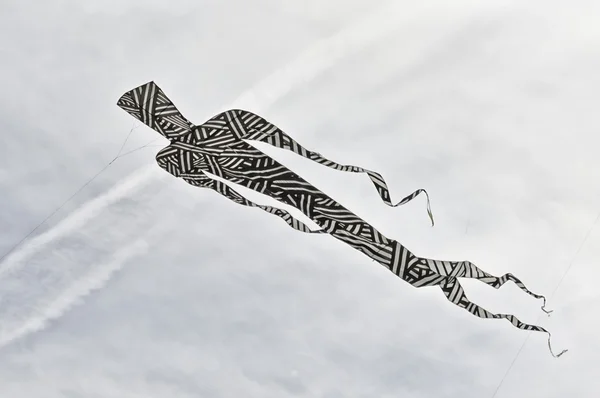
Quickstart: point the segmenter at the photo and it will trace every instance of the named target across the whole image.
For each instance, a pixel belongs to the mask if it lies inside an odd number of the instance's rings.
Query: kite
[[[521,290],[534,297],[546,301],[545,297],[533,293],[516,277],[510,273],[498,277],[485,272],[469,261],[440,261],[417,256],[397,241],[386,237],[382,233],[305,180],[272,158],[246,142],[254,140],[288,150],[325,166],[341,171],[367,174],[385,204],[394,207],[408,203],[422,192],[427,198],[427,211],[433,227],[434,222],[428,193],[420,188],[394,205],[391,200],[387,184],[380,174],[357,166],[339,164],[303,147],[283,131],[263,118],[249,111],[234,109],[222,112],[197,126],[186,119],[158,86],[152,81],[126,92],[119,98],[117,105],[128,113],[168,139],[171,143],[156,154],[156,161],[162,169],[192,185],[211,189],[241,205],[259,208],[283,219],[291,228],[306,233],[326,233],[356,249],[381,264],[400,278],[417,288],[439,286],[449,301],[480,318],[504,318],[521,330],[550,333],[544,328],[524,323],[511,314],[494,314],[469,300],[457,278],[473,278],[497,289],[508,281],[514,282]],[[247,199],[226,184],[213,178],[209,174],[267,195],[285,204],[295,207],[321,227],[313,230],[284,210],[275,207],[257,204]]]

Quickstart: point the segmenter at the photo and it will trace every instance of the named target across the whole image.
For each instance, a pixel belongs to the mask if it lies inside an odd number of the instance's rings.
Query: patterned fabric
[[[294,229],[308,233],[327,233],[363,253],[415,287],[439,286],[449,301],[481,318],[505,318],[519,329],[549,333],[544,328],[519,321],[514,315],[494,314],[469,301],[457,278],[474,278],[497,289],[508,281],[512,281],[523,291],[536,298],[546,299],[529,291],[521,281],[510,273],[498,278],[483,271],[468,261],[439,261],[418,257],[398,242],[389,238],[305,180],[244,140],[262,141],[279,148],[287,149],[304,157],[336,170],[367,174],[385,204],[395,207],[409,202],[421,193],[427,195],[427,210],[433,226],[433,219],[426,190],[419,189],[395,204],[392,203],[387,185],[380,174],[357,166],[339,164],[303,147],[277,127],[254,113],[242,110],[229,110],[215,116],[201,125],[194,125],[185,118],[153,81],[125,93],[119,100],[117,105],[170,140],[170,144],[158,152],[156,159],[161,168],[192,185],[212,189],[236,203],[258,208],[282,218]],[[207,173],[265,194],[298,209],[322,228],[313,231],[285,211],[269,206],[258,205],[248,200],[227,185],[210,177]]]

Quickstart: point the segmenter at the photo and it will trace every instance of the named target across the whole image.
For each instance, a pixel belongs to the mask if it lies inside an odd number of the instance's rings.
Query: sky
[[[145,1],[3,0],[0,6],[0,87],[0,256],[11,251],[0,262],[0,396],[25,398],[244,397],[597,397],[600,390],[599,292],[600,200],[600,115],[596,110],[600,90],[598,2],[426,0],[421,2],[370,0]],[[549,318],[540,309],[541,303],[508,283],[498,291],[475,281],[462,282],[470,299],[495,312],[510,313],[551,330],[554,351],[570,350],[557,360],[549,354],[545,334],[520,331],[505,321],[480,319],[448,302],[438,288],[414,288],[358,252],[328,236],[302,234],[262,211],[237,205],[213,192],[193,187],[160,170],[153,157],[167,141],[116,106],[120,95],[153,79],[187,118],[198,125],[226,108],[242,108],[261,114],[306,147],[340,163],[364,167],[382,173],[396,202],[419,187],[428,189],[436,225],[431,228],[423,196],[395,209],[383,204],[366,175],[338,172],[265,144],[252,144],[288,166],[420,257],[470,261],[492,274],[515,273],[533,292],[548,296]],[[251,200],[274,205],[273,199],[235,187]],[[136,150],[116,160],[88,184],[116,155]],[[50,215],[49,219],[16,248],[12,248]]]

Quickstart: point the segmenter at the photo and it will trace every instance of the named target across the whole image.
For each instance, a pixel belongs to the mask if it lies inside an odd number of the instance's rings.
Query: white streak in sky
[[[95,290],[102,288],[116,271],[121,269],[123,264],[129,260],[147,251],[147,243],[141,239],[125,246],[119,251],[106,263],[94,265],[89,272],[72,283],[55,298],[48,301],[41,307],[28,312],[28,318],[21,321],[17,320],[18,326],[5,331],[3,325],[0,325],[0,348],[5,346],[25,335],[45,328],[49,321],[60,317],[71,308],[81,302],[83,298]],[[0,324],[10,321],[14,322],[14,318],[8,319],[1,317]],[[0,306],[0,316],[2,316],[4,306]]]
[[[25,242],[21,248],[14,252],[6,258],[0,271],[0,281],[7,275],[25,265],[27,259],[58,239],[75,231],[80,228],[87,222],[98,215],[109,206],[124,197],[136,192],[140,188],[150,181],[152,176],[156,176],[154,168],[149,166],[145,166],[135,172],[105,193],[83,204],[63,220],[49,230]]]

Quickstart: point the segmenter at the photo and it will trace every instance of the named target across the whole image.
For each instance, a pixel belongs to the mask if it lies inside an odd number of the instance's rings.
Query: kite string
[[[567,268],[563,274],[557,285],[549,297],[551,299],[558,290],[567,275],[571,269],[579,253],[584,246],[591,233],[600,219],[600,211],[595,220],[590,227],[587,232],[578,248],[572,258]],[[504,375],[500,381],[494,393],[491,398],[495,397],[500,389],[504,381],[510,372],[516,361],[522,351],[528,340],[531,335],[531,332],[529,332],[508,368]],[[537,322],[539,322],[541,317],[540,315]],[[564,350],[559,356],[567,350]]]
[[[137,151],[148,147],[152,147],[163,146],[162,144],[156,145],[149,145],[158,140],[158,138],[157,138],[140,147],[134,149],[124,153],[116,157],[113,161],[119,158],[125,157],[126,156],[132,153]]]
[[[558,283],[553,292],[550,294],[550,300],[558,290],[567,275],[571,269],[577,256],[584,246],[592,232],[595,227],[600,220],[600,211],[595,220],[590,227],[587,232],[585,236],[574,255],[571,261]]]
[[[154,140],[143,146],[127,152],[125,153],[121,153],[130,136],[137,126],[132,127],[116,156],[100,170],[90,178],[76,191],[59,206],[47,216],[27,234],[19,241],[0,257],[0,263],[10,254],[35,232],[79,193],[90,184],[108,168],[113,163],[118,159],[136,151],[149,146]]]
[[[115,158],[113,161],[118,158],[127,142],[132,133],[132,132],[138,127],[134,125],[130,130],[124,141],[121,146]]]

